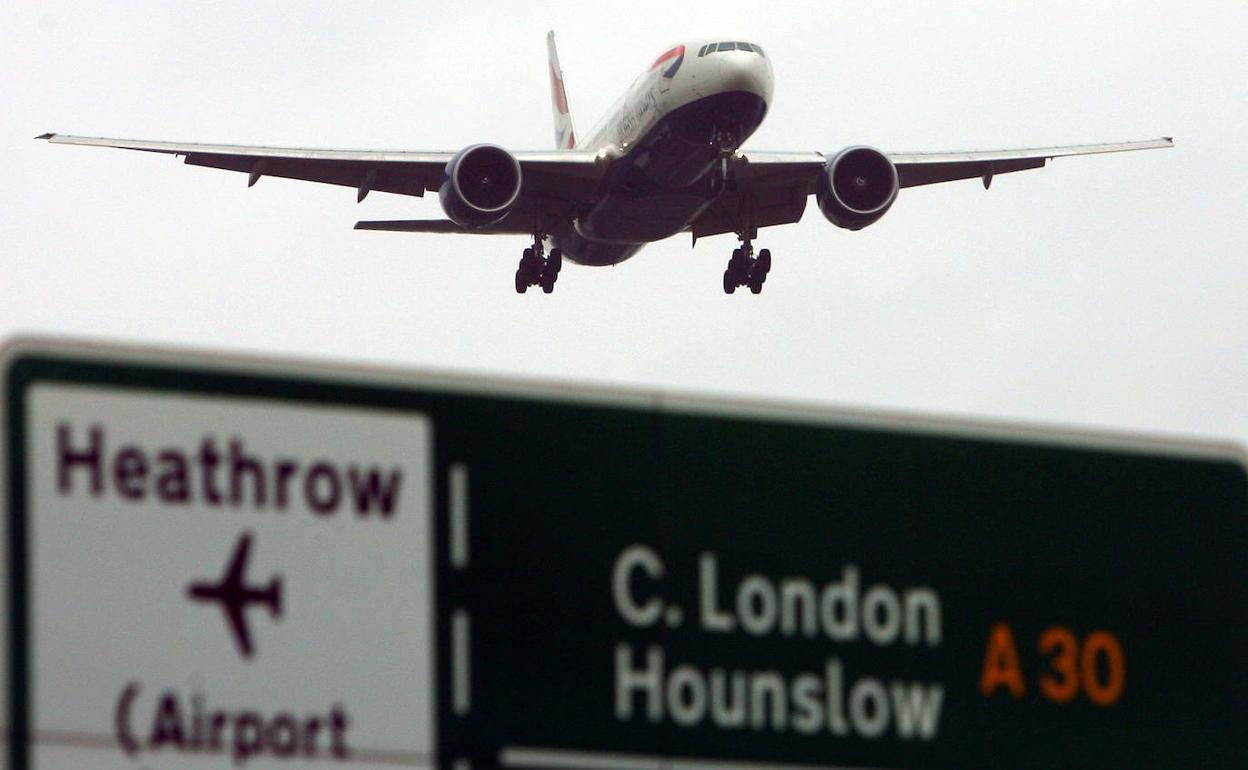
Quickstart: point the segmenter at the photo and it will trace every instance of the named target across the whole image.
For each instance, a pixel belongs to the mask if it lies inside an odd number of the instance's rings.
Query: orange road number
[[[1037,678],[1038,691],[1046,699],[1055,703],[1069,703],[1083,693],[1091,703],[1103,707],[1111,706],[1120,699],[1125,685],[1125,659],[1122,645],[1113,634],[1100,630],[1089,633],[1081,642],[1071,629],[1061,626],[1050,626],[1041,633],[1036,644],[1037,652],[1046,660]],[[989,632],[979,686],[981,694],[988,698],[1003,688],[1015,699],[1025,696],[1027,688],[1013,631],[1007,622],[994,624]]]

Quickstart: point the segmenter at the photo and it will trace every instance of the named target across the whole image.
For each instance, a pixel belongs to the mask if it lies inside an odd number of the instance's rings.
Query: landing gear
[[[754,257],[751,241],[745,240],[740,248],[735,249],[723,275],[723,289],[726,294],[733,294],[738,286],[748,286],[752,294],[760,294],[771,267],[771,252],[767,249],[763,249]]]
[[[754,195],[741,195],[739,209],[726,217],[732,222],[741,245],[734,250],[723,275],[723,289],[726,294],[733,294],[738,286],[748,286],[752,294],[760,294],[772,265],[771,254],[768,249],[762,249],[755,258],[752,240],[757,236],[756,211],[758,203]],[[729,157],[726,153],[721,158],[720,174],[724,177],[727,190],[732,191],[732,168],[729,162]]]
[[[549,256],[545,256],[541,235],[535,235],[533,247],[524,249],[515,274],[515,288],[517,293],[525,293],[530,286],[540,286],[544,293],[552,293],[562,266],[562,254],[560,249],[551,248]]]

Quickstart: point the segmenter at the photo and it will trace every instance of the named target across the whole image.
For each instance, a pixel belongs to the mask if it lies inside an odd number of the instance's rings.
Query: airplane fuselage
[[[724,187],[720,160],[733,152],[761,125],[774,92],[772,67],[762,50],[748,43],[732,41],[732,50],[719,50],[725,41],[707,40],[674,47],[657,59],[582,143],[581,149],[592,149],[613,158],[600,191],[583,215],[551,233],[551,243],[576,263],[592,265],[610,265],[631,257],[646,243],[661,240],[682,231],[715,200]]]

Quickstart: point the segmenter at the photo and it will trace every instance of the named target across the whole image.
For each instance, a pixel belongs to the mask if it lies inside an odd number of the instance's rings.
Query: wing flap
[[[1047,160],[1042,157],[991,161],[973,161],[918,163],[896,163],[900,187],[905,188],[965,179],[979,178],[987,180],[986,184],[997,174],[1007,173],[1045,167]]]
[[[373,190],[421,197],[428,188],[436,190],[441,179],[442,167],[434,164],[313,159],[294,157],[259,157],[255,156],[191,153],[185,156],[185,164],[248,173],[250,185],[259,177],[270,176]]]

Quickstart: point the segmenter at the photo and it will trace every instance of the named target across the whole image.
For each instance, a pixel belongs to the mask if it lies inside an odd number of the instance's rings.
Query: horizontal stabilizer
[[[506,220],[502,223],[480,229],[471,229],[465,228],[450,220],[438,219],[429,220],[392,220],[358,221],[353,228],[359,230],[368,230],[425,233],[451,233],[485,235],[494,234],[528,234],[527,230],[519,230],[506,227]]]

